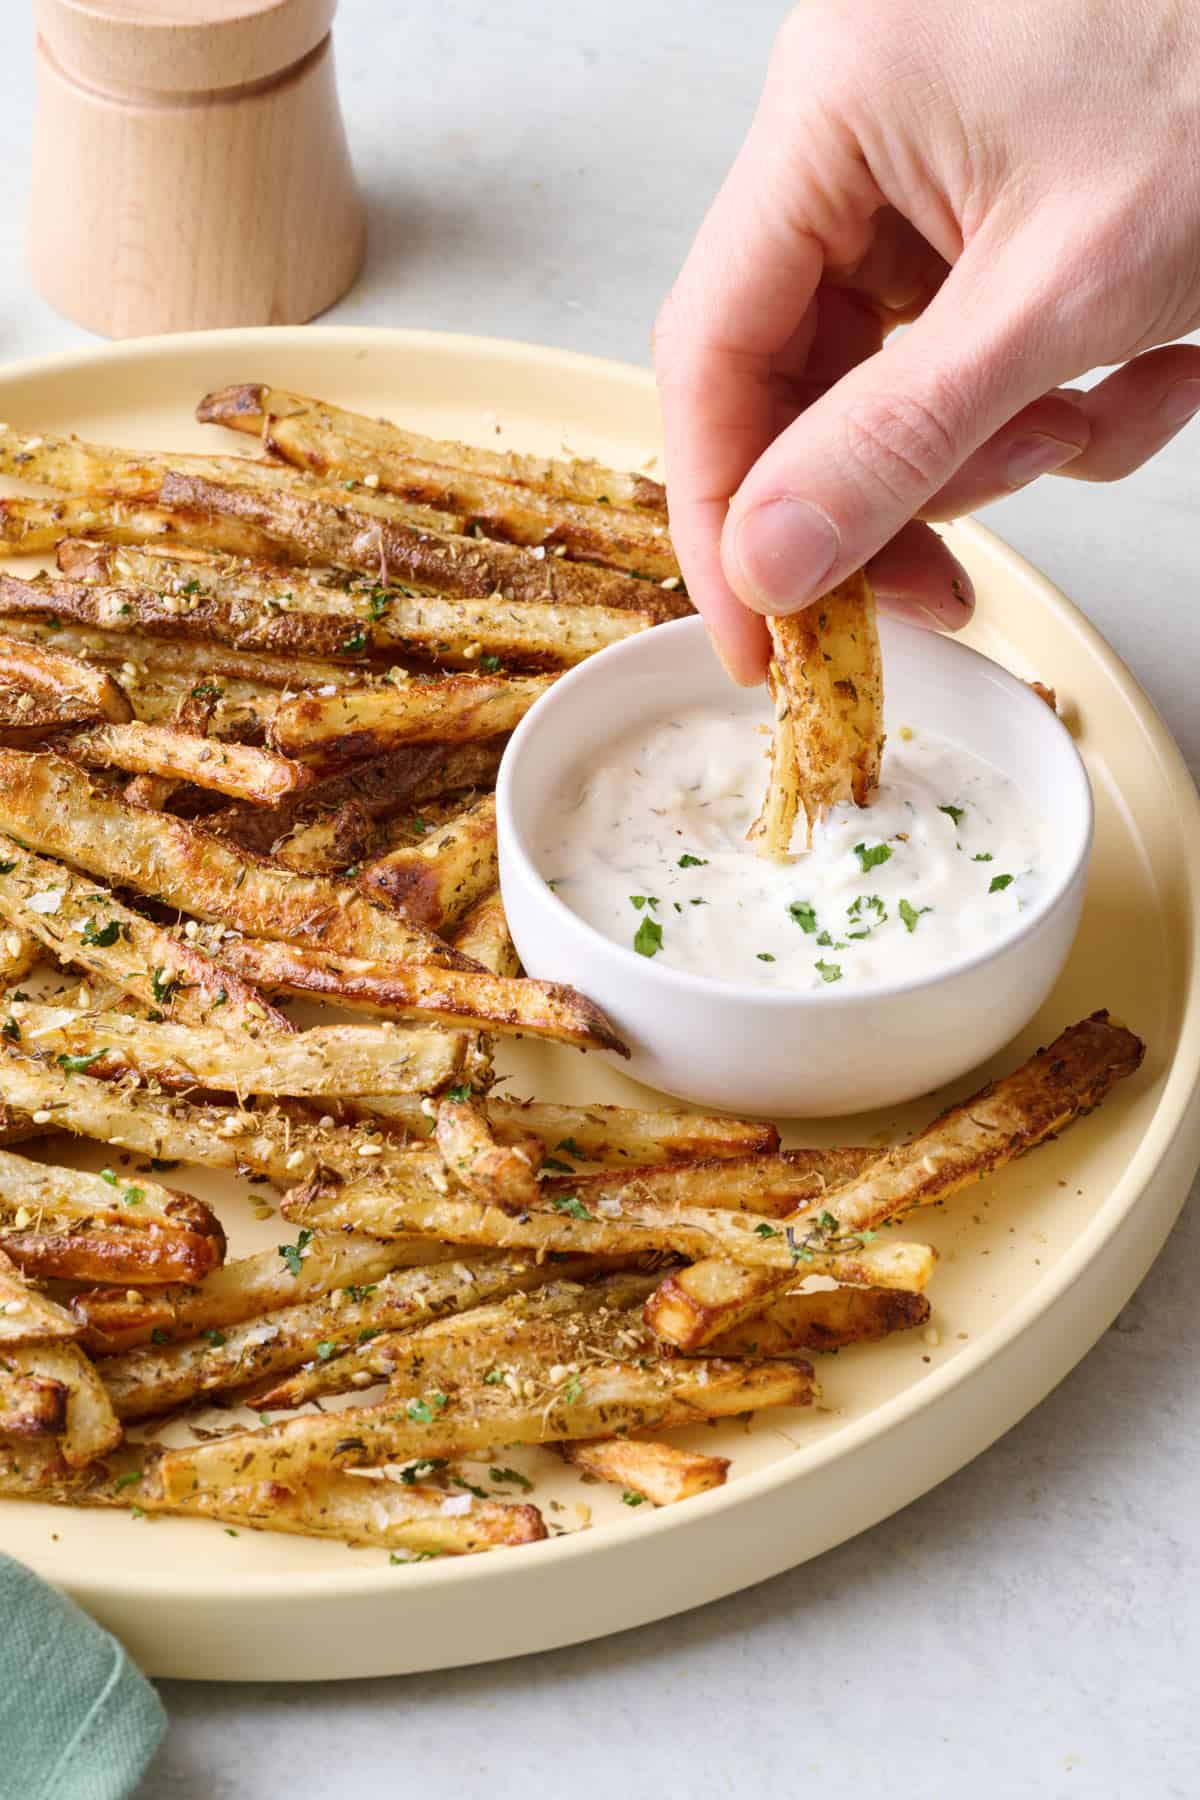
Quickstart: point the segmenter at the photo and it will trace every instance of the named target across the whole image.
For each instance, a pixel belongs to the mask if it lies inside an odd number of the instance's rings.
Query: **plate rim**
[[[514,1579],[532,1557],[543,1572],[600,1551],[618,1551],[622,1540],[643,1543],[713,1523],[723,1515],[806,1479],[943,1402],[1017,1341],[1071,1290],[1130,1218],[1172,1154],[1200,1092],[1200,967],[1190,942],[1188,979],[1178,999],[1177,1046],[1149,1127],[1097,1212],[1046,1276],[955,1357],[812,1449],[793,1453],[678,1507],[526,1546],[520,1559],[483,1556],[440,1561],[406,1570],[403,1592],[441,1590],[465,1581],[481,1586]],[[118,362],[157,361],[206,347],[252,354],[256,346],[279,350],[324,339],[330,352],[407,347],[506,362],[518,358],[544,374],[555,366],[600,374],[654,398],[652,371],[623,361],[501,337],[386,326],[314,325],[227,328],[82,346],[0,364],[0,385]],[[1179,747],[1145,689],[1098,629],[1053,581],[989,528],[971,518],[948,527],[950,538],[974,546],[979,556],[1038,590],[1043,604],[1081,640],[1128,702],[1183,815],[1181,866],[1194,922],[1200,890],[1200,795]],[[109,1581],[102,1573],[73,1577],[66,1585],[81,1604],[99,1609],[138,1601],[220,1601],[231,1614],[270,1600],[291,1606],[322,1598],[400,1600],[395,1578],[375,1565],[361,1569],[261,1572],[240,1570],[215,1588],[203,1571]],[[953,1463],[960,1468],[982,1445]],[[1073,1368],[1087,1350],[1071,1357]]]

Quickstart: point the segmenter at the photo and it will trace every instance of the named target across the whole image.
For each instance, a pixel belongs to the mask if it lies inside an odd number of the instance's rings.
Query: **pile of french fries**
[[[246,384],[206,397],[198,416],[260,438],[261,455],[165,456],[0,430],[0,472],[48,490],[0,499],[0,554],[54,557],[55,572],[0,578],[0,1137],[0,1224],[0,1494],[186,1516],[381,1547],[399,1561],[537,1541],[548,1529],[523,1474],[501,1464],[508,1445],[550,1445],[584,1475],[661,1506],[722,1483],[729,1465],[663,1435],[709,1420],[813,1402],[812,1355],[923,1325],[935,1252],[894,1229],[915,1208],[943,1200],[1068,1126],[1140,1063],[1140,1041],[1100,1013],[904,1144],[787,1151],[762,1121],[504,1098],[494,1082],[493,1037],[508,1033],[621,1052],[618,1034],[583,994],[521,975],[498,894],[493,780],[506,736],[557,673],[607,644],[685,612],[660,486],[640,475],[445,444],[281,390]],[[288,1241],[231,1261],[213,1208],[173,1185],[178,1165],[228,1171],[277,1190]],[[108,1146],[109,1164],[92,1174],[53,1162],[60,1132]],[[877,753],[867,721],[854,754],[866,785]],[[298,999],[322,1008],[298,1025],[286,1009]],[[492,1460],[486,1487],[463,1470]]]

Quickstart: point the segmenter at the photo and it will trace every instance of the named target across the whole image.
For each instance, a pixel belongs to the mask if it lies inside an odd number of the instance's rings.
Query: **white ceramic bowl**
[[[593,765],[620,730],[696,705],[719,703],[742,710],[755,723],[771,719],[765,690],[735,689],[723,672],[699,618],[690,618],[642,634],[591,658],[557,682],[521,722],[504,756],[497,787],[501,884],[512,937],[528,974],[579,987],[603,1009],[632,1050],[628,1071],[653,1088],[705,1107],[789,1117],[836,1116],[903,1102],[965,1073],[999,1050],[1030,1021],[1056,982],[1074,938],[1084,896],[1093,826],[1092,791],[1067,729],[1033,691],[994,663],[952,639],[884,619],[881,623],[888,729],[911,721],[961,744],[1006,773],[1046,820],[1042,892],[1006,938],[932,976],[855,991],[792,992],[731,984],[664,966],[604,937],[552,893],[531,849],[558,785]]]

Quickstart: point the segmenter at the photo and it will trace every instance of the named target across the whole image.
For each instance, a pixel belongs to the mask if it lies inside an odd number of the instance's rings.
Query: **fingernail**
[[[1063,466],[1081,453],[1080,446],[1043,434],[1038,434],[1015,440],[1008,450],[1006,469],[1006,482],[1012,489],[1023,486],[1040,476]]]
[[[1181,382],[1167,392],[1162,404],[1162,412],[1169,426],[1178,427],[1185,423],[1200,410],[1200,380],[1190,379]]]
[[[748,599],[766,613],[778,614],[796,611],[818,595],[841,547],[838,532],[826,515],[810,503],[788,496],[756,506],[738,522],[733,535],[732,556]]]

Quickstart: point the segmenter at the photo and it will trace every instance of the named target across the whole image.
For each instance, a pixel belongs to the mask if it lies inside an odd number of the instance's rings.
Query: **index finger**
[[[770,215],[748,167],[748,143],[706,217],[655,328],[654,357],[663,415],[666,475],[672,537],[690,596],[705,620],[730,676],[747,686],[762,680],[769,655],[766,622],[745,608],[725,580],[719,546],[730,496],[776,435],[775,360],[803,334],[823,268],[823,252],[817,238]]]

